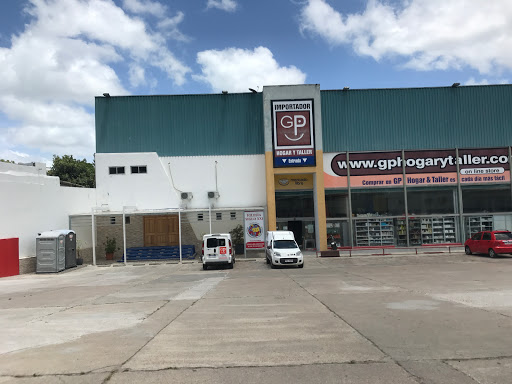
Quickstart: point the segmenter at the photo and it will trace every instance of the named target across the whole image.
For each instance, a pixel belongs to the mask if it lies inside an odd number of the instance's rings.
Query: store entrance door
[[[303,222],[301,221],[288,221],[288,230],[293,232],[294,234],[295,239],[298,245],[302,248],[303,242]]]

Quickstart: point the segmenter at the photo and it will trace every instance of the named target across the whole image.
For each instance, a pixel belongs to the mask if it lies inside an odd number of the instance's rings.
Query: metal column
[[[463,212],[463,208],[462,191],[460,179],[460,166],[459,151],[457,147],[456,150],[456,160],[457,182],[458,199],[459,213],[459,224],[460,242],[464,243],[465,235],[464,221]]]
[[[92,232],[92,249],[93,261],[93,265],[96,266],[96,230],[95,225],[94,206],[91,210]]]
[[[349,242],[350,247],[353,247],[354,243],[353,238],[353,230],[352,209],[351,193],[350,180],[350,166],[349,157],[349,153],[348,150],[346,154],[347,168],[347,178],[348,198],[348,202],[349,208],[348,212],[349,220],[349,232],[350,244]]]
[[[408,204],[407,192],[406,179],[406,165],[405,152],[402,148],[402,160],[403,182],[404,199],[405,209],[405,213],[406,235],[406,246],[408,247],[410,246],[409,225]]]

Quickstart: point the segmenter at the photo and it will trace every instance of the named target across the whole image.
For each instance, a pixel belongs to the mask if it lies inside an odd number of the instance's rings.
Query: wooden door
[[[144,246],[175,246],[179,245],[179,228],[178,215],[160,215],[156,216],[144,216]]]

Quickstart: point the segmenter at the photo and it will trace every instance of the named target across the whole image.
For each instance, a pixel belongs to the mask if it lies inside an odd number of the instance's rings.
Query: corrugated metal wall
[[[512,145],[512,86],[508,85],[489,86],[395,89],[382,89],[335,91],[322,91],[322,108],[323,146],[324,152],[392,150],[407,149],[439,149],[446,148],[499,147]]]
[[[322,91],[323,152],[396,150],[405,149],[429,149],[487,147],[499,147],[512,145],[512,85],[494,85],[490,86],[475,86],[431,88],[388,89]],[[104,97],[96,97],[96,149],[97,153],[156,152],[161,156],[264,154],[262,93],[231,94]]]
[[[154,96],[96,97],[96,153],[156,152],[161,156],[219,155],[264,154],[262,93],[242,93],[237,94],[186,95]]]

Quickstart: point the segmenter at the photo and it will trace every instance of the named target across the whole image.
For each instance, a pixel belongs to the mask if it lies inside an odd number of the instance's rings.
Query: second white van
[[[266,239],[266,262],[271,265],[271,268],[284,265],[296,265],[300,268],[304,268],[304,260],[303,255],[296,242],[292,231],[268,231]]]

